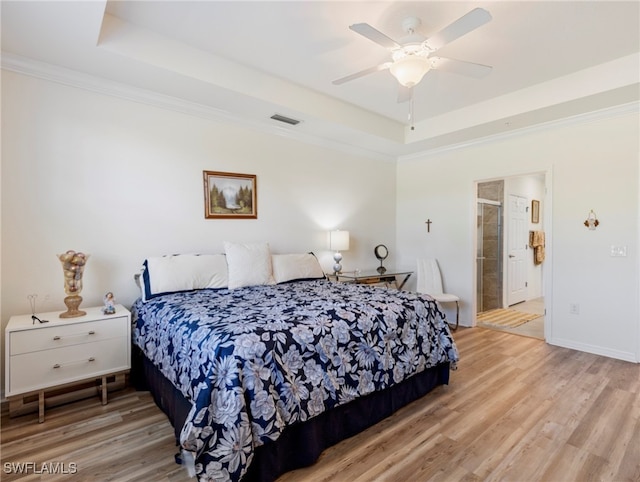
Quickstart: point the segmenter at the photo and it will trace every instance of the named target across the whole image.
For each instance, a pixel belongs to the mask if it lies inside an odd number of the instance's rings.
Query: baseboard
[[[635,363],[640,363],[640,360],[637,359],[635,353],[609,349],[599,346],[581,343],[570,340],[555,338],[547,339],[547,343],[551,345],[562,347],[593,354]]]

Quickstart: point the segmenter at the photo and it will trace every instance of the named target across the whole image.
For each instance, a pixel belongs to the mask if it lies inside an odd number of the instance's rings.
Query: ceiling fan
[[[416,17],[408,17],[403,21],[402,28],[408,35],[397,42],[366,23],[353,24],[348,28],[391,51],[391,61],[366,69],[333,81],[336,86],[366,75],[388,69],[401,85],[397,102],[403,102],[412,98],[413,87],[418,84],[429,70],[433,69],[481,78],[491,72],[492,67],[480,64],[440,57],[434,55],[440,48],[490,21],[492,18],[489,12],[481,8],[475,8],[431,37],[426,38],[416,32],[421,23],[420,19]]]

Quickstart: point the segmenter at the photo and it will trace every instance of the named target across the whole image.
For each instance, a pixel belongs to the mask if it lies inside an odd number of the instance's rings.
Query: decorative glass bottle
[[[78,309],[82,301],[80,294],[82,290],[82,279],[84,268],[89,256],[81,252],[77,252],[70,250],[65,253],[57,255],[62,265],[64,280],[64,288],[67,295],[63,301],[67,307],[67,311],[60,314],[60,318],[69,318],[82,316],[87,313]]]

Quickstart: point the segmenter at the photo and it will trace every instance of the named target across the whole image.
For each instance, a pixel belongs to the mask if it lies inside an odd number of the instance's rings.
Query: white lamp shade
[[[334,251],[345,251],[349,249],[349,232],[347,231],[336,230],[329,233],[329,239],[330,249]]]
[[[397,60],[391,65],[390,70],[391,74],[397,79],[400,84],[406,87],[412,87],[419,83],[427,72],[430,70],[430,61],[425,57],[417,55],[408,55]]]

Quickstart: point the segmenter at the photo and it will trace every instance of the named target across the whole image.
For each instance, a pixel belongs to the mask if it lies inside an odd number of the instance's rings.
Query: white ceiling
[[[389,158],[402,156],[607,107],[638,101],[640,68],[640,1],[469,2],[247,1],[124,1],[46,2],[1,1],[3,68],[14,68],[32,60],[162,94],[211,110],[219,116],[317,143],[329,143]],[[420,32],[427,38],[477,6],[487,9],[493,20],[447,45],[437,55],[493,66],[493,71],[486,78],[478,79],[432,70],[414,90],[414,131],[408,127],[409,103],[397,103],[397,83],[388,71],[378,72],[336,87],[331,81],[390,59],[387,50],[347,28],[353,23],[366,22],[395,40],[403,37],[402,20],[411,14],[423,20]],[[290,128],[268,119],[274,112],[302,120],[301,124]]]

